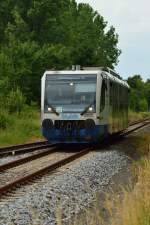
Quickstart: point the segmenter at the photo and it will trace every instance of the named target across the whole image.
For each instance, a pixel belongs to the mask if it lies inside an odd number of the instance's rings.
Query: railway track
[[[129,126],[135,125],[146,121],[150,119],[150,118],[146,118],[144,119],[136,120],[133,122],[129,123]]]
[[[142,128],[150,124],[150,118],[146,119],[145,119],[141,121],[141,119],[139,122],[135,122],[131,124],[128,128],[123,131],[120,135],[120,136],[124,137],[122,136],[126,136],[133,132]]]
[[[49,172],[51,172],[64,165],[69,163],[82,156],[88,153],[88,152],[92,149],[88,148],[87,149],[83,149],[77,152],[64,152],[60,154],[60,150],[59,152],[58,149],[52,150],[49,155],[44,156],[40,157],[39,158],[32,161],[31,160],[23,164],[13,166],[9,167],[7,163],[6,167],[10,169],[5,169],[0,172],[0,178],[1,182],[0,187],[0,196],[1,196],[9,191],[10,191],[15,187],[19,187],[17,186],[25,183],[23,182],[29,182],[36,178],[45,174]]]
[[[8,147],[0,148],[0,157],[13,155],[17,155],[27,153],[33,152],[39,150],[45,149],[50,147],[53,146],[46,141],[41,141],[43,142],[38,142],[26,144],[13,146]]]
[[[80,149],[78,152],[68,152],[60,151],[58,147],[54,146],[51,145],[47,147],[45,143],[45,147],[50,149],[44,150],[44,151],[31,156],[25,157],[23,158],[0,166],[0,178],[1,182],[0,187],[0,196],[1,196],[7,193],[15,188],[25,184],[42,176],[43,175],[51,172],[62,166],[67,164],[79,158],[84,155],[88,154],[93,148]],[[125,136],[126,136],[135,131],[150,124],[150,118],[139,123],[132,124],[129,128],[125,130],[121,133],[113,138],[111,139],[115,141]],[[17,149],[20,150],[21,148]],[[104,145],[101,146],[104,147]],[[40,146],[35,146],[38,147]]]
[[[50,146],[45,149],[41,152],[30,155],[31,156],[26,156],[20,159],[14,160],[5,164],[0,165],[0,172],[4,171],[8,169],[13,168],[15,167],[31,161],[34,160],[38,159],[45,156],[49,155],[55,152],[56,150],[56,146],[50,145]],[[48,150],[46,149],[48,148]]]

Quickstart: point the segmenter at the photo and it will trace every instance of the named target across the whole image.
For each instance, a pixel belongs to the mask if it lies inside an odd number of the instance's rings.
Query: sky
[[[98,11],[100,15],[104,17],[105,21],[107,21],[109,26],[113,25],[115,27],[116,31],[119,35],[119,42],[118,47],[123,51],[119,58],[119,63],[115,69],[122,77],[126,79],[127,77],[132,76],[136,74],[140,74],[144,80],[150,78],[150,0],[75,0],[79,3],[81,2],[90,4],[93,8]]]

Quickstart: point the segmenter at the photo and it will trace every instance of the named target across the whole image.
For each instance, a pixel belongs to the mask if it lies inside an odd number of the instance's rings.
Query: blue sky
[[[80,2],[88,3],[103,16],[106,21],[108,21],[108,26],[113,25],[116,29],[116,31],[119,35],[119,48],[123,51],[119,59],[119,63],[115,70],[120,73],[120,75],[126,78],[135,74],[140,74],[145,81],[148,77],[150,80],[150,1],[148,0],[104,0],[75,0],[79,3]]]

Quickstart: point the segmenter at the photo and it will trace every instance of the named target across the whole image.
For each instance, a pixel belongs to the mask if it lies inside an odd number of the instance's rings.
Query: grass
[[[126,189],[122,188],[122,195],[118,195],[117,193],[112,193],[106,197],[106,200],[104,205],[105,213],[100,208],[100,203],[97,204],[99,198],[95,199],[92,209],[88,210],[86,214],[77,220],[73,225],[108,225],[106,224],[117,225],[150,225],[150,134],[144,134],[133,138],[134,140],[134,146],[137,152],[142,158],[134,163],[133,164],[133,171],[134,171],[133,175],[137,177],[137,182],[134,187],[129,185]],[[108,222],[106,218],[111,218],[108,224]],[[131,144],[133,140],[130,139]]]
[[[37,141],[42,139],[41,133],[40,122],[40,114],[39,109],[31,107],[33,108],[26,107],[24,110],[20,115],[16,114],[8,114],[7,112],[3,112],[3,128],[0,128],[0,147],[5,146],[20,144],[24,143]],[[5,124],[4,122],[5,119]]]
[[[114,218],[113,217],[113,221],[112,225],[150,225],[150,156],[148,159],[144,161],[142,166],[140,165],[138,169],[138,182],[132,192],[125,192],[124,194],[124,198],[122,204],[119,204],[119,207],[120,211],[118,211],[118,215]]]
[[[142,120],[143,119],[150,118],[150,112],[134,112],[130,110],[129,111],[129,123],[131,123],[135,121]]]
[[[112,225],[150,225],[150,134],[145,134],[147,135],[143,135],[137,139],[135,143],[137,151],[141,156],[145,156],[135,164],[134,165],[134,169],[136,177],[137,175],[138,181],[133,190],[134,191],[124,191],[124,195],[123,200],[122,202],[117,204],[118,208],[116,216],[112,218]]]

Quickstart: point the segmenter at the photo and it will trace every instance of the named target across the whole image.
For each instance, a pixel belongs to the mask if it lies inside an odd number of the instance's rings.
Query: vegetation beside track
[[[125,190],[124,187],[121,195],[114,193],[113,197],[108,195],[106,199],[105,205],[105,209],[101,210],[99,206],[100,204],[98,199],[95,200],[96,204],[94,203],[92,210],[87,211],[86,216],[80,218],[74,225],[78,224],[83,225],[81,224],[96,225],[105,225],[109,223],[106,220],[106,211],[107,213],[107,218],[110,218],[112,225],[149,225],[150,223],[150,166],[150,133],[145,134],[141,134],[135,137],[131,137],[128,144],[133,146],[136,152],[141,158],[133,163],[133,175],[138,180],[133,189],[130,184]]]
[[[0,147],[21,144],[41,140],[43,139],[41,134],[40,121],[40,112],[38,108],[36,107],[32,107],[24,106],[23,110],[18,114],[17,112],[11,114],[7,112],[9,111],[4,110],[0,112]]]
[[[116,216],[113,219],[112,225],[149,225],[150,223],[150,170],[150,134],[146,134],[144,135],[138,136],[134,138],[133,142],[138,154],[141,155],[142,159],[133,164],[134,172],[137,177],[137,182],[133,190],[134,191],[128,192],[130,191],[125,191],[124,194],[123,201],[118,203],[117,208],[118,208]]]
[[[38,141],[39,140],[43,140],[43,138],[41,134],[40,119],[40,111],[38,107],[36,106],[31,106],[23,105],[20,112],[17,111],[12,113],[8,112],[8,110],[4,109],[0,111],[0,147],[12,145],[22,144],[30,142]],[[131,123],[135,121],[150,117],[150,113],[144,112],[137,113],[130,110],[129,115],[129,122]]]
[[[137,112],[129,110],[129,123],[132,123],[136,121],[148,118],[150,118],[150,112]]]

